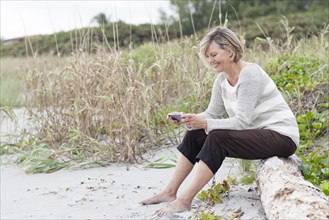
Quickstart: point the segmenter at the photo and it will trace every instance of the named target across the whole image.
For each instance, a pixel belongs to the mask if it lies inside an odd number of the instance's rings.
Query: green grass
[[[23,94],[23,89],[24,81],[19,77],[15,76],[15,74],[11,74],[13,75],[6,75],[1,77],[0,86],[0,107],[20,107],[24,105]]]

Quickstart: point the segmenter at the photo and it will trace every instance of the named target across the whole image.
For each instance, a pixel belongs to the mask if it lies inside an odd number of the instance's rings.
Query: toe
[[[166,212],[164,209],[160,209],[156,211],[156,214],[159,216],[163,216]]]

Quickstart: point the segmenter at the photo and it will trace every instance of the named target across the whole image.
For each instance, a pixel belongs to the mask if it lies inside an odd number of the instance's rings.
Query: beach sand
[[[160,217],[155,215],[155,211],[165,206],[165,204],[142,206],[139,202],[161,191],[168,181],[174,168],[160,169],[146,168],[149,162],[141,164],[114,164],[104,167],[74,170],[62,170],[48,174],[36,174],[28,175],[19,167],[12,162],[5,162],[7,156],[3,155],[1,159],[1,219],[121,219],[189,219],[195,219],[195,211],[205,208],[196,198],[193,203],[191,211]],[[265,215],[257,193],[255,184],[246,186],[238,185],[233,185],[230,191],[223,198],[223,203],[215,205],[211,210],[217,215],[231,217],[234,212],[239,213],[241,219],[266,219]],[[227,158],[215,177],[217,183],[221,182],[228,176],[235,176],[239,179],[242,175],[236,159]],[[174,147],[160,149],[156,152],[150,152],[146,157],[149,161],[153,161],[165,155],[179,153]],[[21,130],[17,125],[13,126],[8,121],[0,124],[2,135],[7,132],[12,134]],[[178,194],[187,186],[194,171],[183,183]],[[211,182],[203,189],[210,188]]]
[[[37,174],[29,175],[14,164],[3,164],[1,168],[1,219],[188,219],[199,208],[203,208],[201,203],[194,204],[191,211],[168,216],[159,217],[155,215],[155,211],[166,204],[161,204],[144,206],[140,205],[140,201],[160,192],[170,178],[173,168],[163,169],[145,168],[145,164],[141,165],[113,164],[106,167],[93,168],[78,170],[62,170],[49,174]],[[239,185],[233,185],[229,193],[223,199],[223,203],[215,205],[213,209],[215,214],[228,217],[240,209],[244,213],[239,219],[265,219],[264,212],[254,185],[243,186]],[[241,175],[235,160],[228,158],[216,175],[216,182],[222,182],[228,175],[235,176]],[[182,191],[189,182],[191,174],[186,180],[181,187]],[[167,150],[171,152],[176,149],[165,149]],[[204,189],[211,186],[207,185]]]

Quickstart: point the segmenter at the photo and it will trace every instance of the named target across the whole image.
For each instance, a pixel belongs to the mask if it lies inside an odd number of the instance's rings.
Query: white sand
[[[146,164],[136,165],[114,164],[107,167],[93,168],[81,170],[63,170],[49,174],[40,174],[28,175],[15,165],[10,163],[1,165],[1,219],[123,219],[186,219],[194,213],[197,208],[204,208],[194,201],[192,211],[170,216],[158,217],[153,213],[166,204],[141,206],[138,202],[160,192],[170,178],[173,168],[165,169],[144,168]],[[241,207],[243,214],[240,219],[265,219],[264,212],[254,185],[245,187],[241,186],[233,186],[228,195],[223,198],[223,203],[216,205],[213,209],[216,215],[230,216]],[[241,177],[236,160],[227,158],[216,176],[216,182],[222,182],[228,175]],[[162,150],[153,155],[152,161],[169,152],[178,152],[173,148]],[[190,179],[190,175],[181,187],[183,191]]]
[[[128,167],[120,164],[114,164],[108,167],[94,168],[82,170],[63,170],[50,174],[40,174],[28,175],[14,165],[1,165],[1,219],[156,219],[154,212],[165,205],[163,204],[144,206],[139,205],[138,202],[153,195],[161,190],[168,180],[174,168],[166,169],[155,169],[145,168],[141,165]],[[240,219],[265,219],[264,213],[257,194],[253,186],[244,187],[240,186],[233,186],[228,196],[224,198],[223,203],[214,206],[215,214],[229,216],[235,211],[241,208],[244,213]],[[233,159],[227,159],[216,176],[216,180],[221,182],[227,175],[237,174],[238,171],[237,166]],[[175,219],[186,219],[193,214],[195,208],[188,212],[182,213],[171,217]],[[190,178],[188,178],[183,184],[181,188],[184,189],[188,183]],[[248,189],[253,189],[249,193]]]

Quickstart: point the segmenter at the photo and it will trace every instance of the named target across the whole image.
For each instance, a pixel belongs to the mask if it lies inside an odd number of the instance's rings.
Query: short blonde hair
[[[231,49],[233,53],[233,62],[237,62],[242,58],[243,54],[243,46],[242,44],[235,33],[229,29],[225,27],[223,27],[217,26],[208,32],[205,36],[201,41],[200,44],[200,54],[204,59],[205,57],[205,53],[210,44],[214,41],[215,42],[219,45],[221,49]]]

